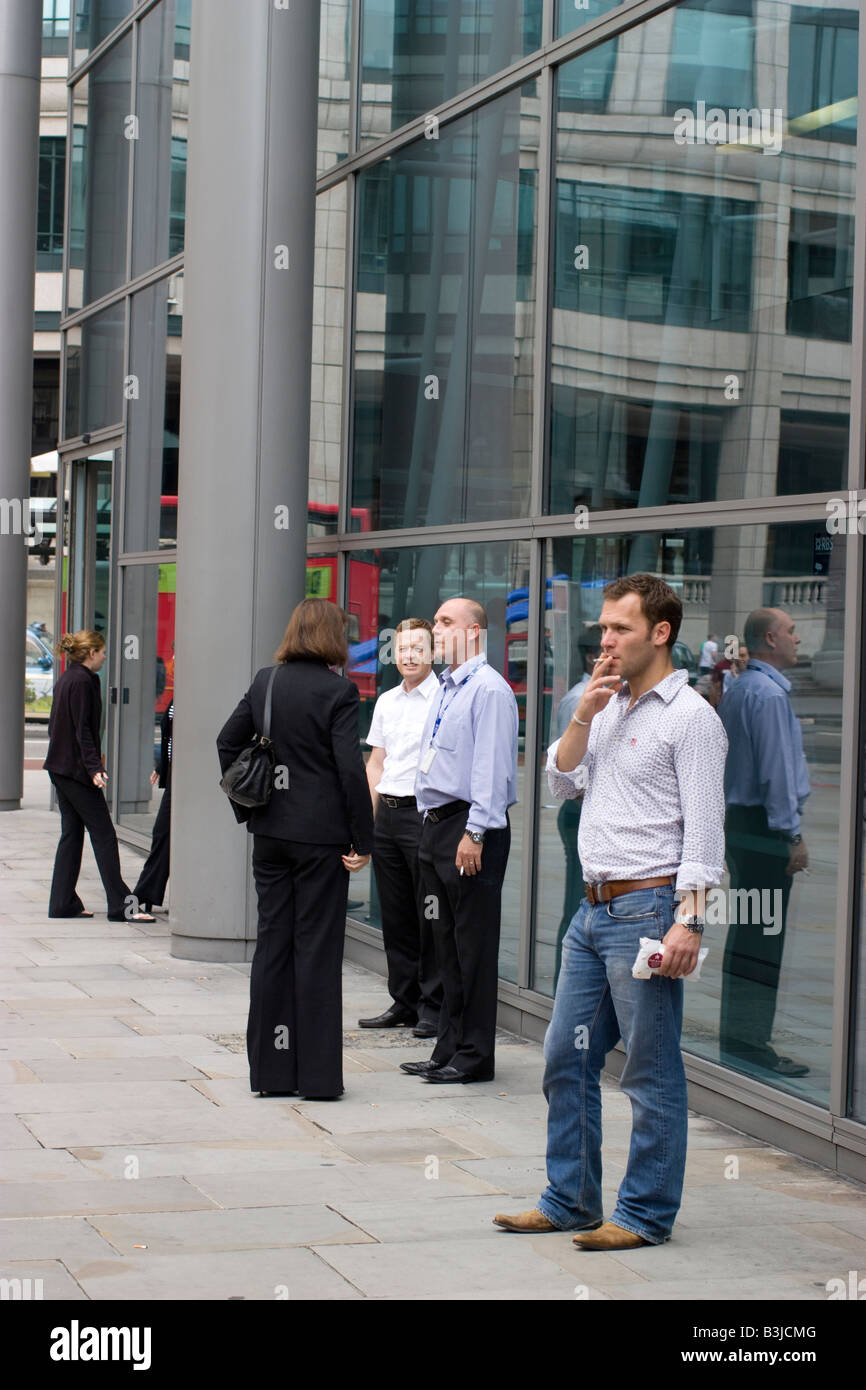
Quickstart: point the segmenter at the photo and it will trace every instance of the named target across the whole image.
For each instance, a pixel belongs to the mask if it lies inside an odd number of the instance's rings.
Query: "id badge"
[[[425,751],[419,763],[419,770],[425,774],[429,771],[436,753],[436,748],[430,744]]]

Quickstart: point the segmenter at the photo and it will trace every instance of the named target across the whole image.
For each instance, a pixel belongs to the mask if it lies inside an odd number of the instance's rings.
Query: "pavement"
[[[497,1046],[497,1079],[489,1084],[432,1087],[399,1071],[399,1062],[428,1056],[430,1048],[405,1030],[359,1030],[357,1018],[378,1013],[389,1001],[381,978],[349,962],[343,968],[345,1097],[333,1103],[252,1095],[244,1048],[249,968],[172,959],[167,918],[153,925],[109,924],[90,846],[86,844],[80,890],[94,920],[49,921],[48,890],[59,825],[48,806],[46,774],[25,772],[25,810],[0,816],[0,1279],[28,1279],[44,1300],[405,1299],[428,1300],[828,1300],[828,1283],[866,1269],[866,1189],[707,1118],[691,1115],[684,1203],[670,1243],[617,1254],[580,1252],[567,1233],[513,1236],[492,1226],[493,1214],[531,1208],[544,1184],[545,1114],[541,1046],[503,1033]],[[604,1087],[605,1199],[609,1215],[625,1165],[630,1129],[630,1104],[613,1081]],[[126,880],[134,882],[142,855],[120,847]]]

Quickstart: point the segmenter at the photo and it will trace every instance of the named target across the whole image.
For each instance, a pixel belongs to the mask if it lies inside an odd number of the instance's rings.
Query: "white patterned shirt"
[[[577,797],[585,786],[577,849],[586,883],[676,875],[676,888],[686,890],[715,885],[721,881],[724,864],[724,776],[728,742],[722,722],[709,703],[689,687],[687,671],[676,670],[638,698],[631,709],[627,682],[592,719],[585,757],[571,773],[556,768],[559,739],[548,750],[547,773],[551,793],[560,800]]]

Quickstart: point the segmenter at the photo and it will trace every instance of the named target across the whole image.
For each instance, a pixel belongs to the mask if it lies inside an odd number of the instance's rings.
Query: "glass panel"
[[[623,0],[556,0],[556,14],[555,37],[562,37],[616,8]]]
[[[85,60],[89,53],[123,21],[141,0],[75,0],[74,17],[73,62],[76,66]]]
[[[127,408],[127,467],[125,505],[124,551],[130,554],[176,547],[177,540],[177,510],[183,307],[183,276],[180,272],[131,297],[131,334],[129,398]]]
[[[64,136],[41,136],[39,143],[38,203],[37,222],[37,270],[60,271],[62,266],[64,219],[65,163],[66,140]]]
[[[379,662],[379,643],[400,619],[411,616],[432,618],[441,601],[463,593],[483,604],[489,616],[487,658],[495,669],[505,675],[516,696],[521,716],[518,752],[518,802],[509,812],[512,839],[503,891],[500,948],[500,976],[516,982],[520,919],[521,848],[524,769],[525,656],[530,543],[522,541],[354,552],[345,556],[348,573],[348,609],[350,616],[350,658],[346,673],[358,686],[361,699],[361,737],[366,738],[377,696],[400,681],[396,665]],[[351,878],[349,914],[370,925],[382,926],[369,867]],[[308,567],[323,561],[308,559]]]
[[[802,138],[850,144],[856,143],[857,80],[858,43],[857,38],[858,18],[856,10],[838,7],[827,9],[822,6],[792,7],[788,85],[788,99],[792,130]]]
[[[116,771],[118,821],[127,827],[150,833],[163,792],[149,781],[159,760],[161,743],[160,727],[163,714],[172,701],[174,693],[174,652],[176,569],[175,564],[123,566],[122,575],[122,649],[119,680],[120,698],[118,705],[119,759]]]
[[[131,38],[129,34],[113,48],[72,89],[72,124],[73,144],[70,170],[69,265],[67,285],[67,308],[73,311],[118,287],[126,278],[127,232],[127,197],[132,139]]]
[[[145,16],[139,27],[139,34],[136,112],[140,121],[134,169],[132,250],[134,275],[138,275],[184,250],[189,53],[190,0],[165,0]]]
[[[350,82],[351,0],[322,0],[320,29],[319,88],[317,170],[319,175],[347,156],[349,149],[350,117]]]
[[[855,148],[840,138],[833,150],[833,178],[804,137],[804,123],[786,105],[785,63],[795,7],[780,5],[753,19],[751,0],[688,0],[563,66],[558,74],[550,408],[550,512],[642,507],[841,488],[849,434]],[[812,111],[812,132],[854,131],[854,105],[847,103],[845,121],[829,123],[836,111]],[[820,5],[809,11],[811,28],[837,32],[838,11]],[[848,67],[839,64],[830,95],[857,97]],[[851,9],[841,29],[856,49],[856,11]]]
[[[529,499],[534,341],[535,199],[539,111],[533,88],[507,94],[465,118],[442,127],[437,140],[419,140],[359,177],[359,255],[356,311],[353,506],[370,510],[373,529],[501,519],[526,514]]]
[[[42,56],[67,58],[70,15],[70,0],[42,0]]]
[[[66,370],[65,424],[64,437],[69,438],[120,422],[123,414],[123,360],[125,325],[125,304],[121,301],[92,316],[67,331],[65,336]]]
[[[316,239],[313,308],[308,535],[329,534],[336,531],[342,454],[344,328],[346,267],[346,184],[342,183],[316,199]]]
[[[542,0],[443,0],[361,0],[362,33],[361,145],[369,144],[501,70],[541,46]]]
[[[674,666],[688,670],[690,683],[717,705],[724,723],[732,707],[725,702],[738,673],[721,654],[751,640],[749,655],[763,664],[764,682],[778,677],[795,716],[794,729],[771,744],[760,726],[729,723],[726,847],[727,873],[709,905],[704,943],[710,950],[700,981],[685,984],[684,1048],[822,1105],[828,1102],[833,1000],[833,944],[837,889],[843,645],[844,539],[829,535],[825,520],[805,523],[610,535],[586,534],[547,542],[542,750],[557,738],[580,699],[579,687],[598,648],[603,585],[622,574],[649,571],[663,577],[683,599],[683,621],[673,653]],[[581,803],[555,801],[539,760],[538,891],[533,963],[534,988],[552,995],[564,936],[584,893],[577,844]],[[761,757],[785,769],[779,786],[768,781],[760,802],[754,799],[749,771]],[[778,832],[801,833],[808,855],[808,874],[785,874],[790,852]],[[720,662],[713,676],[699,673],[700,648],[710,635],[716,639]],[[785,809],[780,784],[794,784],[802,813]],[[774,609],[772,635],[761,634],[759,609]],[[796,1070],[788,1076],[773,1069],[775,1056],[792,1058]],[[785,646],[775,633],[794,622],[794,641]],[[759,664],[749,679],[762,678]]]

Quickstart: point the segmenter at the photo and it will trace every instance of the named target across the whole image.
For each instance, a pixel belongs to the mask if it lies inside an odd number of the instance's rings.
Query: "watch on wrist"
[[[467,830],[466,833],[474,844],[483,844],[484,838],[484,832],[473,831]]]
[[[695,934],[702,935],[704,930],[704,920],[698,916],[693,915],[683,919],[677,919],[680,925],[684,926],[687,930]]]
[[[802,841],[802,836],[800,833],[780,832],[785,842],[790,846],[794,846],[799,845]]]

